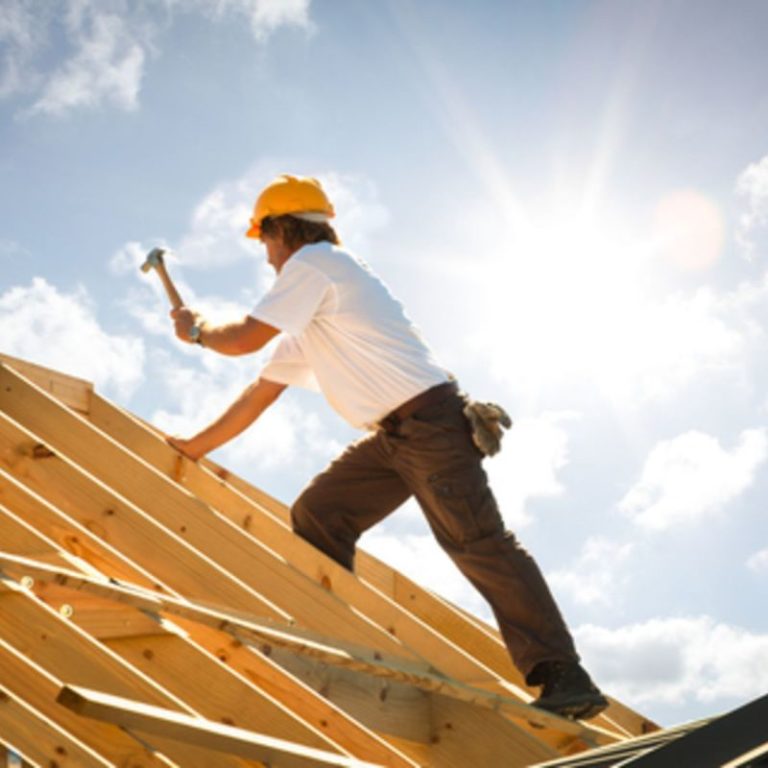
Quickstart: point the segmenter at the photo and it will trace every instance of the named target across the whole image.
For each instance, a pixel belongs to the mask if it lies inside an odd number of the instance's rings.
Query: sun
[[[499,277],[491,288],[493,296],[487,298],[488,305],[494,307],[492,325],[509,329],[507,347],[516,376],[536,377],[545,385],[575,375],[599,375],[622,342],[622,335],[633,322],[644,300],[642,260],[620,230],[604,221],[566,211],[546,210],[535,216],[529,216],[486,268]]]
[[[495,373],[536,399],[551,391],[559,395],[587,386],[618,409],[631,410],[641,401],[663,397],[687,383],[700,360],[716,362],[738,346],[738,340],[722,325],[706,287],[707,272],[720,259],[724,236],[720,210],[701,194],[687,191],[662,195],[646,228],[637,216],[631,226],[618,210],[546,207],[517,216],[513,234],[504,241],[484,268],[495,277],[487,286],[485,326]]]

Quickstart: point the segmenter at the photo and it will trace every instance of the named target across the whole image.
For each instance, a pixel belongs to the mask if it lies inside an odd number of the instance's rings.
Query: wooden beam
[[[540,758],[544,742],[537,743],[532,740],[521,742],[507,732],[493,741],[474,738],[474,734],[489,720],[503,720],[501,712],[489,712],[476,707],[469,707],[466,703],[450,698],[437,696],[433,710],[433,744],[432,749],[436,756],[435,765],[447,768],[465,768],[469,766],[502,766],[510,768],[527,768]],[[548,746],[548,751],[553,752],[553,748]]]
[[[498,630],[432,592],[424,588],[364,550],[357,549],[355,570],[358,576],[410,613],[437,631],[445,638],[514,686],[523,700],[530,700],[537,692],[528,687],[519,671],[512,663]],[[289,522],[288,506],[207,458],[199,463],[225,484],[231,486],[257,506],[287,526]],[[610,707],[592,723],[613,732],[620,737],[644,735],[660,729],[657,724],[609,696]],[[121,418],[120,411],[110,419],[108,415],[114,407],[94,392],[93,408],[88,417],[98,423],[102,421],[116,428]],[[126,425],[120,425],[120,435],[126,431]],[[144,425],[148,431],[152,431],[151,425]]]
[[[719,767],[721,768],[760,768],[762,763],[763,768],[768,764],[768,739],[763,744],[748,752],[740,755],[733,760]]]
[[[323,634],[342,635],[344,640],[394,653],[437,658],[452,677],[488,688],[487,694],[510,698],[515,689],[390,599],[331,563],[247,498],[241,497],[233,514],[248,509],[253,526],[257,520],[259,541],[250,536],[241,541],[231,531],[243,529],[222,525],[211,504],[201,504],[189,496],[190,486],[186,492],[171,482],[177,457],[169,447],[152,435],[148,435],[173,461],[168,475],[159,478],[155,466],[130,454],[122,446],[123,440],[112,440],[57,405],[27,382],[7,371],[0,370],[0,407],[32,429],[32,437],[50,446],[54,455],[38,458],[32,450],[19,458],[18,446],[7,462],[14,475],[27,478],[40,466],[75,461],[91,475],[96,475],[138,509],[152,505],[152,500],[163,499],[162,514],[169,515],[163,527],[171,530],[181,517],[193,520],[197,528],[193,548],[199,551],[208,546],[215,558],[230,569],[242,566],[242,558],[227,556],[251,550],[254,540],[259,544],[256,551],[272,555],[261,560],[275,570],[250,567],[249,579],[259,578],[259,589],[275,588],[275,603],[285,604],[284,583],[303,586],[293,593],[290,610],[306,625]],[[518,724],[520,743],[539,743],[543,738],[556,738],[560,745],[574,746],[577,735],[547,728],[543,734],[532,731],[527,724]],[[338,613],[327,610],[329,596],[344,607],[347,626],[338,624]],[[224,485],[208,473],[207,490]],[[370,627],[379,627],[376,637],[385,647],[371,640]],[[264,571],[275,574],[276,584],[265,578]],[[70,489],[61,489],[62,504]],[[210,531],[220,537],[211,544]],[[231,494],[222,498],[231,507]],[[306,579],[302,582],[295,577],[300,571]],[[323,626],[333,625],[333,631],[322,631]],[[281,557],[294,567],[285,567]],[[493,738],[493,729],[488,729],[488,738]],[[205,471],[191,464],[189,469]],[[393,634],[400,640],[393,643]]]
[[[510,664],[508,656],[495,631],[491,629],[491,633],[467,631],[467,623],[456,622],[456,616],[461,613],[366,553],[362,551],[358,554],[358,573],[394,600],[428,623],[440,629],[441,633],[499,674],[520,687],[525,687],[516,669]],[[133,418],[93,392],[93,386],[89,382],[5,355],[0,354],[0,359],[66,404],[84,413],[96,411],[95,420],[107,424]],[[655,730],[659,727],[618,702],[612,700],[610,709],[600,719],[620,733],[641,734]],[[212,462],[204,461],[210,469],[278,518],[286,520],[286,508],[263,491],[256,489]]]
[[[0,637],[54,677],[77,684],[109,691],[115,694],[141,699],[151,704],[174,708],[192,715],[197,713],[145,675],[129,665],[116,654],[90,638],[82,631],[64,619],[28,592],[5,580],[0,593]],[[183,743],[158,741],[156,747],[174,762],[194,767],[199,759],[199,750],[187,748]],[[222,755],[218,765],[234,768],[242,768],[241,761]]]
[[[146,611],[154,611],[173,617],[177,615],[229,632],[239,641],[278,647],[328,665],[414,687],[426,692],[435,693],[528,722],[604,743],[617,740],[613,735],[582,723],[567,720],[531,707],[516,700],[476,688],[435,673],[428,666],[410,663],[405,660],[386,663],[365,650],[336,644],[324,638],[313,637],[306,632],[286,626],[278,627],[260,622],[256,619],[233,615],[224,610],[158,595],[133,586],[99,582],[77,573],[39,563],[0,552],[0,570],[16,578],[27,576],[132,605]]]
[[[107,596],[102,605],[94,606],[71,598],[78,593],[54,585],[54,579],[35,585],[35,591],[43,600],[57,608],[67,603],[75,609],[74,619],[80,627],[99,639],[157,633],[157,620],[149,617],[159,609],[156,589],[162,586],[159,580],[126,559],[115,549],[103,543],[90,532],[0,470],[0,498],[18,510],[32,525],[25,525],[26,535],[39,538],[36,549],[55,548],[56,543],[62,543],[78,554],[76,564],[81,568],[84,557],[110,576],[135,578],[140,585],[154,587],[144,592],[144,601],[134,601],[134,608],[119,608],[105,578],[99,577],[100,590],[95,593]],[[342,747],[363,758],[393,768],[414,768],[414,763],[404,754],[342,710],[330,704],[260,653],[253,653],[239,641],[227,636],[216,628],[222,617],[211,617],[211,629],[189,621],[184,627],[194,641],[229,664],[304,721]],[[56,535],[58,541],[42,540],[42,534]]]
[[[66,515],[107,543],[119,543],[121,552],[135,564],[158,575],[163,582],[182,592],[259,614],[289,620],[290,614],[266,600],[254,589],[232,576],[227,569],[193,547],[180,536],[157,523],[150,515],[118,494],[63,456],[52,456],[38,460],[32,458],[32,448],[40,442],[38,437],[0,411],[0,467]],[[0,477],[0,494],[7,492]]]
[[[497,630],[466,611],[421,586],[359,547],[357,551],[355,570],[359,577],[370,584],[410,613],[440,632],[445,638],[471,655],[495,673],[532,697],[536,692],[527,686],[521,674],[513,664]],[[269,494],[209,459],[203,459],[198,463],[227,485],[231,486],[257,506],[285,525],[289,525],[289,511],[287,506]],[[609,696],[610,707],[593,722],[624,737],[644,735],[659,730],[659,726],[651,720]],[[131,430],[131,422],[140,424],[147,431],[159,436],[155,428],[118,409],[95,392],[89,420],[114,428],[121,434]],[[145,450],[151,446],[142,444]]]
[[[425,658],[437,659],[445,675],[473,686],[485,688],[506,700],[519,696],[521,705],[532,697],[516,685],[504,680],[471,654],[471,648],[462,648],[451,640],[461,637],[461,631],[455,631],[452,638],[445,637],[390,598],[354,576],[293,534],[285,522],[286,515],[273,505],[268,511],[229,483],[233,477],[216,477],[202,464],[184,461],[179,473],[178,455],[164,441],[134,418],[95,395],[89,417],[91,421],[169,478],[178,481],[188,490],[214,507],[243,530],[257,532],[259,539],[281,554],[295,567],[375,621]],[[536,737],[564,748],[573,746],[574,732],[556,728],[551,734],[537,730]],[[513,669],[504,648],[497,642],[493,649],[494,657],[506,673]],[[584,746],[593,744],[592,738],[597,738],[599,743],[609,743],[616,738],[604,736],[613,730],[609,724],[607,729],[598,729],[596,736],[589,737]],[[495,645],[481,636],[486,648]],[[526,730],[530,727],[527,720],[518,725]],[[459,629],[466,630],[468,624],[462,620]]]
[[[278,555],[270,546],[247,534],[218,511],[181,488],[146,462],[100,431],[6,367],[0,366],[0,406],[11,418],[21,422],[55,452],[69,458],[138,508],[149,511],[158,524],[182,538],[199,551],[226,568],[232,576],[258,589],[259,593],[275,607],[279,604],[290,610],[301,623],[318,631],[343,637],[348,641],[392,652],[409,653],[385,626],[369,620],[288,562],[282,552]]]
[[[207,626],[184,618],[174,617],[174,622],[196,642],[216,655],[219,660],[238,672],[274,698],[342,746],[352,755],[391,768],[416,768],[418,751],[410,744],[397,746],[387,733],[382,733],[373,725],[364,724],[357,709],[345,710],[303,682],[277,663],[270,654],[259,652],[231,636]],[[400,719],[408,717],[411,713],[401,712]]]
[[[116,579],[122,579],[149,589],[171,593],[171,589],[154,575],[129,558],[116,547],[98,536],[84,524],[69,516],[4,470],[0,461],[0,503],[15,514],[16,518],[52,541],[81,570],[90,566],[92,570]],[[92,528],[102,529],[91,523]],[[85,522],[89,522],[88,518],[83,518]]]
[[[380,668],[398,670],[403,678],[429,675],[431,667],[425,663],[410,662],[406,659],[393,659],[389,666],[378,653],[364,648],[357,648],[353,651],[345,650],[349,645],[320,638],[315,634],[287,624],[281,625],[256,617],[236,613],[224,608],[153,592],[136,585],[117,582],[113,579],[96,579],[85,574],[5,552],[0,552],[0,571],[18,580],[28,577],[76,591],[81,591],[150,612],[183,617],[230,633],[240,641],[248,641],[257,645],[274,645],[333,664],[366,671]]]
[[[22,701],[48,722],[54,722],[72,738],[85,745],[105,758],[110,765],[130,766],[134,768],[167,768],[176,764],[163,755],[149,750],[116,726],[85,721],[58,705],[55,700],[63,682],[34,663],[24,652],[13,647],[0,636],[0,678],[6,691]],[[44,767],[49,768],[49,761],[44,761]]]
[[[109,646],[110,640],[149,636],[161,633],[160,624],[157,617],[149,613],[128,606],[116,604],[110,601],[87,596],[54,586],[35,585],[34,591],[44,602],[65,613],[70,620],[90,636]]]
[[[450,673],[455,678],[496,685],[498,680],[474,660],[459,652],[452,644],[448,644],[428,626],[410,616],[376,590],[372,589],[291,532],[289,528],[241,493],[197,464],[185,460],[181,477],[177,471],[178,454],[155,435],[149,432],[138,422],[119,412],[111,412],[103,398],[95,396],[91,416],[92,422],[107,430],[122,444],[156,468],[169,479],[179,478],[186,489],[218,510],[243,530],[258,532],[258,538],[327,590],[334,592],[361,612],[365,613],[394,636],[403,637],[400,624],[408,637],[427,647],[419,652],[427,658],[439,658],[442,665],[450,661],[454,668],[462,667],[464,674]]]
[[[412,616],[378,590],[373,589],[294,534],[284,520],[285,515],[273,514],[221,478],[215,476],[201,464],[183,461],[181,474],[178,470],[178,454],[161,439],[128,414],[116,409],[96,393],[89,418],[92,423],[110,435],[169,479],[178,481],[186,489],[213,507],[243,530],[255,535],[270,548],[278,552],[294,566],[326,590],[334,593],[411,647],[419,649],[419,655],[432,659],[439,658],[441,665],[451,665],[445,671],[455,678],[501,690],[499,680],[473,658],[463,653],[452,643],[448,643],[430,627]],[[504,694],[511,693],[509,683],[502,685]]]
[[[311,639],[291,631],[290,627],[276,628],[234,616],[228,616],[224,611],[192,606],[185,602],[135,588],[93,579],[59,567],[40,565],[25,558],[1,553],[0,564],[7,571],[24,579],[33,575],[44,582],[52,582],[59,586],[83,590],[106,599],[122,601],[145,612],[126,617],[124,611],[117,625],[110,623],[106,632],[102,628],[106,619],[99,607],[91,611],[86,623],[89,627],[97,626],[100,640],[107,635],[113,639],[112,648],[121,637],[158,631],[157,622],[146,616],[147,611],[182,615],[231,632],[240,640],[263,645],[276,645],[326,663],[417,688],[423,691],[436,692],[482,707],[579,735],[585,731],[581,725],[567,721],[560,723],[558,718],[531,708],[513,699],[498,696],[431,673],[427,664],[389,664],[375,660],[374,654],[361,649],[339,649],[319,638]],[[55,550],[55,544],[13,516],[0,505],[0,531],[4,542],[16,546],[16,551],[26,552],[31,547],[34,554]],[[181,674],[162,678],[161,683],[170,690],[175,680],[189,682],[189,678]],[[169,659],[175,662],[185,655],[183,643]],[[141,669],[143,655],[134,655],[129,661]],[[41,596],[51,603],[51,589],[43,590]],[[208,670],[205,685],[210,687],[213,670]],[[204,668],[204,664],[190,662],[189,669]],[[84,627],[79,609],[74,622]],[[207,704],[211,697],[205,696],[202,700]],[[144,649],[154,657],[155,651]],[[352,690],[360,690],[359,683]],[[125,627],[133,627],[129,633]]]
[[[67,406],[81,413],[87,413],[90,406],[90,399],[94,389],[93,384],[85,380],[73,376],[67,375],[51,369],[0,353],[0,364],[7,365],[42,389],[49,393]]]
[[[72,736],[54,722],[35,710],[0,683],[0,731],[3,740],[13,744],[15,749],[22,753],[27,761],[33,761],[39,765],[56,766],[65,763],[83,768],[108,768],[115,765]],[[3,761],[3,766],[10,764]]]
[[[401,747],[418,759],[419,745],[424,748],[419,761],[424,765],[446,768],[465,768],[472,765],[520,768],[555,754],[555,750],[544,743],[533,740],[524,743],[500,713],[451,697],[425,691],[396,681],[379,678],[365,680],[360,674],[344,669],[328,667],[317,662],[273,648],[272,657],[331,701],[351,711],[366,725],[386,733]],[[478,734],[489,734],[484,738],[478,738]]]
[[[50,543],[31,526],[0,503],[0,527],[2,546],[8,551],[19,555],[47,560],[53,565],[70,566],[71,562],[61,553],[52,553]]]
[[[145,673],[175,696],[192,705],[197,713],[208,720],[259,732],[306,747],[339,754],[349,753],[331,740],[328,735],[298,718],[291,709],[279,703],[253,681],[245,677],[191,640],[186,634],[164,622],[164,633],[130,638],[116,638],[106,641],[107,645],[135,668]]]
[[[124,728],[158,735],[181,742],[198,745],[205,749],[238,756],[283,768],[376,768],[375,764],[367,763],[355,759],[304,747],[295,744],[231,726],[220,724],[159,707],[81,687],[65,686],[58,697],[59,703],[83,716],[114,723]]]
[[[103,638],[104,616],[113,614],[115,594],[133,608],[124,607],[117,626],[108,625],[106,644],[135,669],[141,670],[168,691],[209,718],[234,722],[235,718],[241,726],[256,726],[274,736],[299,742],[304,745],[333,751],[342,749],[329,736],[327,730],[308,724],[293,712],[294,705],[287,707],[246,677],[227,666],[213,653],[199,647],[185,635],[159,619],[156,612],[163,603],[156,593],[120,587],[102,578],[98,580],[69,571],[37,564],[25,558],[3,554],[0,572],[8,576],[8,570],[22,569],[15,575],[49,602],[65,603],[71,612],[71,620],[82,628],[96,626]],[[56,545],[32,529],[21,528],[35,543],[35,549]],[[406,766],[409,762],[389,753],[385,764]],[[96,607],[86,605],[84,623],[81,600],[71,600],[81,594]],[[0,541],[7,527],[1,524],[10,517],[0,515]],[[376,752],[393,752],[380,743]],[[66,589],[68,582],[82,590]],[[138,592],[141,597],[131,600],[131,596]],[[126,632],[126,625],[133,631]]]

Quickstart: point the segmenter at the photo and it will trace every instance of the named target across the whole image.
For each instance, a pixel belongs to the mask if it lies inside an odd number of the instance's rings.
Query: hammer
[[[148,272],[154,268],[157,272],[162,282],[173,309],[180,309],[184,304],[166,269],[163,256],[166,251],[161,248],[153,248],[148,254],[144,262],[141,266],[142,272]]]

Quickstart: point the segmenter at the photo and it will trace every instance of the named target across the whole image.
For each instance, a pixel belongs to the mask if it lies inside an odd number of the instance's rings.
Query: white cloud
[[[761,325],[754,320],[755,304],[746,294],[753,283],[726,294],[705,288],[659,296],[648,289],[658,278],[659,261],[638,233],[633,245],[629,226],[624,233],[602,233],[586,225],[581,228],[554,213],[550,222],[545,221],[528,236],[524,230],[518,243],[496,230],[493,222],[480,219],[469,231],[496,234],[496,246],[479,244],[473,250],[482,254],[476,270],[467,274],[465,258],[441,257],[440,272],[452,276],[468,296],[477,296],[470,309],[475,331],[465,338],[468,353],[482,359],[489,372],[514,387],[521,396],[536,402],[543,389],[566,384],[570,392],[577,391],[583,382],[598,389],[602,396],[629,410],[651,401],[670,400],[706,376],[727,375],[742,382],[752,341],[763,336]]]
[[[563,425],[580,417],[572,412],[547,412],[536,418],[517,419],[512,429],[505,437],[503,451],[484,465],[506,524],[510,529],[515,530],[529,523],[532,519],[527,506],[530,500],[537,497],[553,497],[561,494],[563,489],[557,475],[568,463],[568,434]]]
[[[336,211],[336,217],[333,223],[345,247],[364,255],[368,252],[371,237],[388,225],[390,218],[389,210],[380,202],[376,186],[370,179],[357,175],[332,172],[318,173],[319,178],[333,203]]]
[[[26,258],[29,256],[29,252],[19,243],[10,239],[0,238],[0,259],[22,258]]]
[[[44,44],[47,34],[49,10],[29,0],[6,0],[0,7],[0,41],[4,49],[0,72],[0,98],[5,98],[32,86],[34,82],[34,74],[31,70],[31,61]]]
[[[744,248],[748,255],[753,255],[755,246],[753,240],[754,231],[768,224],[768,154],[760,160],[749,165],[738,177],[736,187],[738,193],[746,199],[746,211],[741,215],[737,232],[737,240]]]
[[[748,345],[753,329],[745,326],[729,296],[718,296],[708,289],[701,289],[692,295],[675,294],[662,301],[642,306],[635,315],[623,314],[611,320],[619,331],[598,366],[600,386],[625,402],[667,399],[680,393],[706,373],[725,372],[740,373],[745,363]]]
[[[679,524],[693,522],[720,512],[752,484],[757,469],[768,457],[768,432],[764,429],[750,429],[742,432],[735,447],[730,451],[722,447],[716,438],[698,431],[691,431],[669,440],[658,443],[647,458],[639,481],[626,495],[620,503],[620,510],[628,514],[641,526],[656,530],[663,530]]]
[[[126,296],[119,302],[131,316],[138,320],[145,331],[153,335],[165,337],[176,345],[172,322],[169,317],[170,302],[159,277],[154,270],[143,272],[140,268],[151,248],[133,240],[127,243],[115,253],[110,261],[110,268],[117,275],[134,277],[137,282],[128,291]],[[186,279],[184,266],[188,266],[186,250],[184,254],[184,265],[181,257],[164,243],[152,245],[165,248],[164,260],[172,280],[185,304],[199,312],[210,322],[223,323],[241,319],[249,312],[255,302],[255,291],[248,286],[243,287],[239,295],[232,298],[223,298],[211,293],[200,294]],[[179,349],[189,352],[184,346]]]
[[[245,17],[250,23],[251,31],[256,40],[262,42],[278,29],[285,26],[292,26],[311,30],[312,26],[309,14],[310,0],[164,0],[165,6],[172,11],[187,12],[191,10],[201,13],[211,20],[218,21],[234,17]]]
[[[151,4],[129,2],[125,0],[68,0],[64,3],[48,4],[25,0],[5,0],[0,9],[0,42],[5,44],[0,73],[0,98],[21,94],[31,95],[34,103],[21,114],[64,115],[76,109],[106,105],[125,110],[137,109],[147,58],[158,52],[161,35],[173,24],[175,12],[200,15],[216,23],[246,18],[253,35],[261,43],[282,26],[293,26],[312,31],[309,13],[310,0],[202,0],[192,1],[166,0]]]
[[[218,184],[194,207],[188,232],[180,239],[178,247],[166,252],[166,264],[183,300],[213,323],[230,321],[244,316],[275,277],[258,245],[244,237],[254,200],[266,183],[286,169],[279,160],[264,161],[236,180]],[[116,274],[135,276],[136,282],[120,304],[152,335],[164,337],[171,343],[171,351],[157,352],[162,377],[173,397],[174,407],[159,409],[152,419],[164,431],[189,435],[216,418],[259,372],[263,355],[234,360],[204,352],[197,367],[192,362],[200,354],[199,348],[177,344],[168,315],[169,301],[156,274],[139,271],[149,248],[140,242],[128,242],[115,253],[109,265]],[[331,458],[343,447],[327,434],[319,418],[305,413],[291,398],[283,398],[264,415],[257,425],[224,449],[222,456],[236,463],[258,456],[260,463],[273,467],[305,455],[312,464],[320,458]],[[358,241],[386,220],[386,210],[377,202],[375,187],[364,179],[331,172],[317,174],[340,210],[339,218]],[[197,292],[185,278],[186,268],[207,269],[244,260],[253,260],[259,266],[252,281],[231,298]]]
[[[219,184],[197,204],[192,214],[188,230],[178,244],[177,252],[184,265],[201,268],[218,267],[246,259],[252,259],[261,247],[245,236],[254,202],[259,192],[275,173],[267,173],[260,167],[251,170],[239,179]]]
[[[692,701],[710,703],[720,699],[746,700],[765,693],[768,688],[768,635],[755,633],[741,627],[720,623],[708,616],[697,617],[661,618],[613,629],[590,625],[579,627],[574,633],[586,664],[598,683],[618,698],[638,707],[663,703],[682,705]]]
[[[222,357],[188,345],[188,363],[181,362],[176,355],[161,354],[159,358],[160,378],[174,405],[154,411],[151,422],[166,433],[189,437],[218,418],[246,387],[258,378],[265,353],[238,358]],[[305,461],[309,464],[319,458],[327,460],[341,451],[342,446],[327,434],[318,418],[305,412],[286,394],[243,433],[221,449],[220,459],[230,466],[258,466],[262,471],[279,468]]]
[[[621,574],[621,567],[630,556],[634,548],[633,544],[614,541],[600,535],[589,537],[583,546],[580,555],[570,567],[557,570],[547,574],[547,579],[552,587],[570,595],[574,602],[584,605],[609,605],[613,602],[617,591],[624,581]]]
[[[127,398],[143,380],[144,346],[140,339],[106,333],[95,317],[95,309],[86,291],[82,288],[72,294],[64,294],[41,278],[35,278],[29,287],[17,286],[0,295],[0,326],[3,330],[2,350],[10,355],[42,364],[93,381],[101,390],[114,391],[121,398]]]
[[[115,13],[99,11],[87,4],[78,6],[71,5],[68,25],[71,42],[75,50],[73,55],[50,74],[40,96],[32,106],[30,112],[61,115],[77,107],[91,107],[107,104],[130,111],[137,107],[146,54],[137,29],[124,17]]]
[[[221,449],[221,462],[228,466],[257,467],[261,473],[289,466],[293,469],[302,468],[303,474],[327,463],[341,452],[344,446],[327,430],[317,413],[305,411],[292,397],[290,393],[285,393],[277,403],[270,407],[256,423],[236,440]]]
[[[747,567],[756,573],[768,573],[768,547],[767,547],[754,553],[747,561]]]
[[[137,274],[143,264],[150,249],[145,247],[143,244],[137,241],[132,241],[127,243],[114,254],[109,263],[110,268],[116,275]],[[160,244],[156,247],[164,247],[164,244]]]
[[[261,247],[244,236],[256,199],[264,187],[279,174],[314,175],[319,179],[338,212],[333,223],[347,247],[364,250],[370,235],[386,225],[389,215],[387,209],[380,203],[375,185],[364,177],[330,171],[324,172],[293,168],[295,161],[274,159],[258,163],[237,179],[220,183],[201,200],[193,211],[188,231],[178,244],[179,259],[186,265],[202,268],[230,264],[243,259],[253,259]]]
[[[310,0],[216,0],[215,4],[207,1],[204,5],[216,5],[217,13],[228,12],[245,15],[250,19],[253,36],[262,41],[281,26],[295,26],[308,29],[310,25],[309,10]]]
[[[151,244],[166,249],[165,259],[168,270],[184,302],[203,314],[210,322],[225,322],[241,318],[248,313],[274,280],[274,273],[267,263],[262,246],[244,236],[254,201],[263,187],[284,169],[281,161],[271,160],[256,165],[238,179],[218,184],[199,202],[192,213],[189,228],[174,248],[165,242]],[[136,282],[121,303],[147,332],[173,340],[172,326],[169,320],[169,302],[156,273],[139,270],[151,246],[132,240],[123,246],[111,258],[110,267],[115,274],[133,276]],[[330,172],[318,175],[339,210],[339,228],[350,247],[363,242],[370,233],[387,221],[387,211],[378,203],[375,187],[363,178]],[[192,284],[200,284],[199,279],[188,282],[185,273],[188,268],[205,270],[248,261],[252,265],[238,294],[229,298],[196,291]]]

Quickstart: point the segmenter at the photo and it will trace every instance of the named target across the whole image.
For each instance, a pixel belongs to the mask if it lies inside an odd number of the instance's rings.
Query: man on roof
[[[349,424],[366,432],[308,484],[291,508],[293,531],[344,567],[352,571],[356,544],[361,534],[415,496],[439,544],[490,604],[512,659],[530,685],[543,687],[535,706],[570,718],[594,718],[608,703],[582,667],[570,633],[535,561],[505,527],[482,465],[488,439],[499,435],[498,421],[507,415],[497,409],[490,420],[480,418],[449,372],[442,367],[384,283],[364,263],[343,248],[331,224],[334,208],[317,179],[284,175],[271,182],[258,197],[247,236],[261,240],[277,277],[273,286],[245,319],[224,325],[212,325],[187,307],[172,311],[177,337],[227,356],[254,353],[280,334],[276,349],[260,375],[216,421],[189,439],[169,438],[170,445],[195,461],[245,430],[291,385],[317,389]]]

